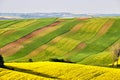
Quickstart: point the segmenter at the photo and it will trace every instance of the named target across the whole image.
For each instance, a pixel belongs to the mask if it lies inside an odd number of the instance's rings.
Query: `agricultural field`
[[[28,61],[28,59],[33,59],[33,61],[47,61],[53,59],[57,59],[78,63],[87,64],[105,66],[111,63],[111,59],[112,47],[119,42],[120,36],[119,28],[120,24],[120,19],[118,18],[92,18],[84,19],[74,18],[68,19],[50,18],[46,18],[44,19],[37,19],[9,20],[4,20],[0,21],[0,40],[1,54],[5,57],[5,61],[8,62],[14,62],[16,61],[21,62],[25,61],[24,62]]]
[[[119,45],[120,39],[120,18],[115,17],[113,18],[101,17],[103,18],[84,18],[86,19],[78,18],[49,18],[33,19],[29,19],[7,20],[0,20],[0,53],[3,57],[5,61],[5,65],[11,68],[14,68],[14,70],[4,69],[0,68],[0,80],[13,80],[16,76],[16,80],[24,80],[22,79],[29,80],[62,80],[105,80],[103,79],[112,80],[119,80],[120,78],[119,79],[120,70],[115,68],[110,68],[112,61],[112,55],[113,51],[116,47],[116,45]],[[58,63],[60,62],[65,62],[63,63]],[[12,74],[16,74],[12,76],[11,77]]]
[[[119,75],[120,77],[120,69],[116,69],[101,67],[85,65],[75,64],[66,63],[52,62],[35,62],[31,63],[6,63],[5,65],[9,66],[10,67],[14,68],[14,71],[0,68],[0,80],[118,80],[120,79]]]

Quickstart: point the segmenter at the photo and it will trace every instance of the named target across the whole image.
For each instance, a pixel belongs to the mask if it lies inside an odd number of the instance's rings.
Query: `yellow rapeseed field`
[[[120,80],[120,69],[111,68],[103,67],[93,66],[77,64],[64,63],[54,62],[32,62],[30,63],[5,63],[5,65],[9,66],[10,68],[10,66],[14,68],[14,70],[9,70],[0,68],[0,80]]]

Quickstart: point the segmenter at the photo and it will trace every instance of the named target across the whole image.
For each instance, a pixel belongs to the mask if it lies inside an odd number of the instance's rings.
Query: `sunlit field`
[[[11,79],[18,80],[23,80],[21,79],[28,80],[33,80],[31,79],[36,80],[118,80],[120,79],[119,75],[120,77],[120,70],[118,69],[109,68],[93,66],[86,65],[74,64],[67,63],[51,62],[35,62],[31,63],[6,63],[5,65],[9,66],[10,67],[14,68],[14,71],[10,70],[2,69],[0,67],[0,80],[13,80]]]
[[[0,20],[0,48],[1,52],[0,53],[3,57],[5,62],[6,69],[4,68],[0,68],[0,80],[119,80],[120,72],[119,68],[120,66],[116,67],[116,65],[113,67],[111,66],[113,61],[112,58],[113,49],[115,49],[115,46],[119,44],[120,40],[120,18],[115,17],[111,18],[103,17],[98,18],[49,18],[33,19],[29,19],[7,20]]]

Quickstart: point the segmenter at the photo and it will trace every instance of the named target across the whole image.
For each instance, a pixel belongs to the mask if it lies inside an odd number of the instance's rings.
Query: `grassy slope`
[[[36,51],[38,55],[33,58],[33,59],[37,61],[40,60],[47,60],[52,57],[61,57],[66,58],[66,56],[67,55],[63,56],[64,54],[68,54],[69,56],[67,59],[72,61],[75,62],[86,64],[99,65],[109,64],[111,62],[110,53],[107,49],[106,51],[106,49],[116,42],[120,37],[118,34],[120,34],[119,30],[120,20],[118,19],[100,18],[92,18],[92,19],[81,21],[70,19],[72,20],[66,20],[69,22],[66,22],[59,28],[52,32],[41,37],[34,38],[34,41],[31,43],[23,46],[25,46],[25,47],[12,56],[7,58],[6,60],[13,60],[17,58],[21,58],[17,60],[21,60],[26,58],[22,58],[27,55],[33,51],[38,49],[42,46],[45,45],[49,46],[41,52],[37,51]],[[21,36],[27,32],[32,31],[34,27],[30,27],[30,26],[39,25],[37,24],[32,24],[28,26],[27,26],[24,28],[20,27],[20,30],[24,31],[23,32],[21,35],[21,31],[18,31],[12,36],[10,37],[13,37],[12,40],[14,40]],[[106,22],[114,20],[115,20],[115,22],[105,34],[101,36],[98,34],[100,30],[104,25]],[[81,42],[84,42],[86,46],[84,49],[76,49],[77,45],[78,47]],[[8,41],[9,42],[9,37],[7,41],[3,40],[2,40],[1,44],[3,45],[4,44]],[[42,19],[39,21],[43,22],[47,20],[46,19]],[[50,21],[48,20],[49,21],[40,25],[44,25],[46,24]],[[54,19],[50,19],[51,22],[55,20]],[[82,24],[81,28],[79,28],[78,28],[81,24]],[[36,23],[39,22],[37,19]],[[103,44],[101,46],[101,43],[105,43]],[[75,28],[75,25],[78,26]],[[76,30],[77,28],[79,29],[77,30]],[[29,27],[29,31],[28,29]],[[11,38],[10,40],[11,42]],[[2,23],[1,24],[2,26]]]
[[[46,80],[48,79],[53,80],[60,80],[58,79],[63,80],[118,80],[120,79],[119,75],[120,77],[120,70],[118,69],[107,68],[101,67],[84,65],[76,64],[63,63],[51,62],[36,62],[32,63],[6,63],[7,67],[8,66],[14,67],[15,71],[14,71],[3,69],[0,68],[0,78],[1,80],[4,79],[13,79],[17,80],[22,79],[26,80],[31,79],[39,79],[37,80],[41,79]],[[7,75],[2,75],[5,74]],[[12,75],[13,74],[15,75]]]

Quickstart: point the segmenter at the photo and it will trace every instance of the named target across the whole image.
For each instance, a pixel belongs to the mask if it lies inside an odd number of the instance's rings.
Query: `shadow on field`
[[[116,68],[120,69],[120,64],[116,65],[112,66],[114,65],[112,65],[106,67],[112,68]]]
[[[117,67],[120,68],[120,64],[118,64]]]
[[[56,58],[51,58],[48,60],[53,62],[57,62],[70,63],[76,63],[69,60],[60,59]]]
[[[119,68],[120,70],[120,64],[116,65],[112,68]]]
[[[11,66],[7,66],[7,68],[5,69],[7,69],[20,72],[26,73],[34,75],[41,76],[47,78],[59,79],[61,78],[54,77],[50,75],[38,72],[33,71],[28,69],[24,69]]]

